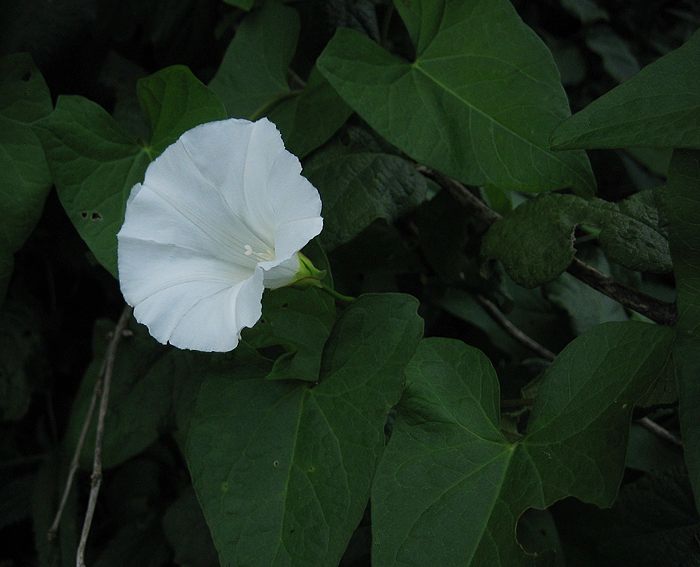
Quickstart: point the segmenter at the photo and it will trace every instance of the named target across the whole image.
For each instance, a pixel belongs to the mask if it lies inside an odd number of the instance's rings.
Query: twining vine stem
[[[102,446],[104,435],[104,426],[108,405],[110,388],[116,357],[117,348],[132,314],[131,306],[125,306],[114,329],[107,348],[103,365],[103,375],[98,379],[95,390],[94,399],[100,396],[100,402],[96,429],[95,446],[91,479],[91,489],[76,556],[76,567],[85,567],[85,549],[95,511],[96,504],[102,480]],[[91,415],[86,417],[86,424],[90,421]],[[79,450],[75,452],[79,456]]]
[[[665,302],[647,295],[616,281],[589,265],[574,257],[574,259],[567,269],[570,274],[586,284],[620,303],[624,306],[646,316],[658,324],[671,325],[675,323],[677,316],[677,309],[675,304]]]
[[[575,258],[566,270],[579,280],[628,308],[637,312],[662,325],[673,325],[677,317],[677,308],[675,304],[664,302],[618,282],[579,259]],[[459,182],[441,173],[420,165],[416,167],[420,173],[432,179],[451,194],[458,203],[474,212],[484,225],[484,230],[503,217],[489,207],[480,199]],[[547,360],[553,361],[556,355],[535,341],[516,326],[505,316],[495,304],[478,293],[477,300],[484,310],[511,336],[530,350]],[[676,446],[682,446],[682,441],[672,433],[648,417],[642,417],[637,423],[660,438]]]
[[[555,361],[556,355],[545,347],[530,337],[509,320],[500,310],[495,304],[480,294],[477,294],[477,300],[482,307],[496,323],[504,329],[509,335],[529,349],[550,362]],[[643,417],[637,420],[638,424],[665,441],[674,445],[682,447],[682,441],[671,432],[648,417]],[[532,400],[501,400],[501,408],[508,408],[528,406],[532,406]]]
[[[677,309],[675,304],[664,302],[618,282],[581,260],[575,258],[566,270],[579,280],[628,308],[647,317],[658,324],[671,325],[675,323],[677,316]],[[489,207],[463,185],[457,181],[441,173],[423,166],[418,166],[417,170],[424,175],[432,179],[451,194],[457,202],[476,213],[477,217],[482,221],[486,228],[502,218],[500,214]]]

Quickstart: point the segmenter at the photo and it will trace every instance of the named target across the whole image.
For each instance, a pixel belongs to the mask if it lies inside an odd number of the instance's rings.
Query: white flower
[[[321,203],[317,190],[302,176],[299,160],[285,149],[280,134],[274,125],[264,118],[256,122],[234,119],[203,124],[186,132],[147,168],[143,183],[134,186],[126,206],[125,221],[118,235],[118,265],[121,290],[127,302],[134,307],[135,319],[146,325],[154,338],[177,347],[206,351],[229,351],[237,346],[242,328],[253,326],[260,317],[263,287],[277,288],[291,283],[308,273],[306,259],[297,252],[322,230]]]

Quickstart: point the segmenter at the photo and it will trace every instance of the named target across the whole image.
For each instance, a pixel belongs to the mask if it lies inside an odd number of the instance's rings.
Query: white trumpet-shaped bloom
[[[121,289],[127,303],[134,307],[135,318],[147,326],[152,336],[162,343],[169,343],[177,347],[205,351],[229,351],[237,346],[242,328],[253,326],[261,315],[261,299],[264,287],[275,288],[290,284],[299,278],[301,267],[299,250],[322,230],[321,203],[318,191],[302,176],[299,160],[285,149],[279,131],[265,118],[255,122],[233,119],[203,124],[186,132],[149,165],[143,183],[134,186],[127,203],[124,223],[118,234],[118,266]]]

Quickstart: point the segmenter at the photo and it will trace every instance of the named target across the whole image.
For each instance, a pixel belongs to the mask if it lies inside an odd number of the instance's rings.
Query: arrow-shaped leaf
[[[393,565],[488,566],[513,567],[532,563],[514,539],[517,520],[528,507],[544,508],[567,495],[604,507],[614,500],[624,467],[626,443],[632,407],[667,362],[667,350],[674,336],[670,329],[642,323],[604,323],[573,341],[558,357],[543,378],[525,439],[510,443],[499,430],[499,390],[495,372],[483,353],[455,340],[424,339],[407,369],[407,389],[401,402],[393,434],[378,469],[373,489],[374,564],[380,567]]]
[[[186,130],[202,123],[226,117],[224,109],[214,94],[198,81],[186,67],[174,65],[138,82],[138,92],[141,104],[150,121],[152,136],[148,145],[131,138],[106,111],[96,104],[80,96],[60,96],[55,110],[42,124],[42,141],[60,200],[72,222],[99,262],[116,276],[116,235],[123,222],[125,206],[132,187],[141,180],[149,162]]]
[[[395,4],[402,16],[416,47],[417,56],[413,63],[396,57],[360,33],[340,28],[317,62],[321,71],[346,102],[379,133],[414,159],[471,184],[492,184],[501,188],[532,191],[572,187],[585,194],[594,193],[595,183],[586,155],[580,152],[561,153],[549,151],[549,137],[554,128],[571,114],[552,55],[534,32],[525,25],[507,0],[396,0]]]
[[[387,413],[400,397],[404,366],[411,357],[422,333],[422,322],[416,314],[417,301],[405,295],[385,294],[363,296],[348,307],[334,328],[325,349],[319,384],[314,386],[296,381],[264,380],[265,371],[252,372],[245,364],[225,373],[212,373],[203,382],[191,423],[186,455],[196,490],[223,566],[336,566],[366,507],[375,466],[384,446],[384,427]]]
[[[559,126],[555,131],[552,138],[553,147],[558,149],[595,148],[658,147],[700,148],[700,42],[700,32],[696,32],[686,44],[646,67],[635,76],[593,102]]]

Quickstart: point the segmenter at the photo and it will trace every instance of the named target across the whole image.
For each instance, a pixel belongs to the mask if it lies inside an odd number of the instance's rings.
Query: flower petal
[[[127,302],[135,307],[134,312],[136,319],[147,326],[152,336],[162,343],[169,342],[177,347],[206,351],[228,351],[236,347],[242,327],[251,327],[261,316],[261,298],[263,290],[262,270],[258,268],[247,269],[182,247],[120,235],[119,246],[119,270],[122,292]]]
[[[261,267],[264,271],[264,284],[266,288],[275,289],[285,286],[296,280],[300,267],[300,262],[298,257],[296,254],[284,261],[280,262],[276,260],[274,261],[261,263]]]
[[[220,190],[210,184],[191,161],[183,144],[179,141],[169,147],[148,168],[142,186],[135,186],[130,197],[126,211],[124,224],[119,234],[182,246],[252,268],[256,265],[256,260],[245,253],[248,247],[263,252],[273,250],[274,233],[261,237],[249,228],[242,216],[231,211]]]
[[[251,229],[274,243],[275,258],[281,262],[286,260],[321,232],[322,227],[320,195],[311,183],[301,175],[301,165],[298,159],[284,148],[281,136],[274,124],[264,118],[255,122],[239,119],[232,119],[203,125],[186,132],[181,139],[189,157],[201,173],[214,187],[227,188],[221,193],[232,211],[244,211],[246,222]],[[281,226],[304,220],[309,221],[304,224],[300,223],[294,231],[279,232]],[[287,241],[287,234],[293,234],[293,241]]]
[[[266,186],[269,171],[278,153],[285,151],[279,133],[269,121],[256,123],[241,119],[231,119],[202,125],[185,133],[180,139],[187,152],[190,161],[211,186],[219,189],[222,198],[234,215],[245,216],[245,221],[251,230],[271,244],[274,235],[275,219],[273,209]]]
[[[303,248],[307,243],[321,232],[323,227],[323,219],[320,217],[311,217],[288,222],[278,227],[275,233],[276,251],[276,258],[288,258],[295,253]]]
[[[155,339],[180,347],[208,351],[227,351],[237,346],[241,328],[251,326],[260,318],[263,287],[280,287],[294,281],[300,266],[297,252],[322,230],[321,203],[317,190],[301,175],[301,166],[297,158],[284,149],[280,133],[266,118],[254,123],[246,120],[230,119],[201,125],[185,133],[148,167],[144,181],[133,188],[127,204],[124,223],[118,235],[119,276],[125,300],[134,307],[135,318],[148,326]]]
[[[203,351],[225,352],[234,349],[240,340],[240,332],[245,327],[252,327],[261,317],[261,300],[263,292],[263,279],[261,269],[256,269],[252,277],[229,289],[201,300],[185,314],[173,331],[169,341],[173,346]],[[233,317],[231,317],[227,310],[233,310]]]

